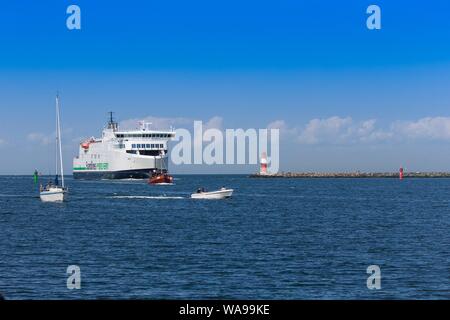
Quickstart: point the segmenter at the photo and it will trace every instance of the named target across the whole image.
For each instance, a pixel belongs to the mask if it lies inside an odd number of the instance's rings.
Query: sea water
[[[152,186],[143,181],[85,181],[65,179],[70,191],[66,203],[43,203],[39,200],[38,189],[31,176],[0,176],[0,292],[8,299],[99,299],[103,298],[146,299],[170,298],[197,299],[411,299],[450,298],[450,179],[293,179],[253,179],[243,175],[178,175],[173,186]],[[195,200],[188,198],[198,187],[217,189],[223,186],[235,189],[233,197],[225,200]],[[67,266],[78,265],[80,272],[80,289],[67,289]],[[369,289],[367,268],[373,265],[379,266],[381,274],[380,289]]]

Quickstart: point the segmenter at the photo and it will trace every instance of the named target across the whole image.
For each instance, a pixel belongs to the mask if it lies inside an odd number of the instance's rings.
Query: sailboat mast
[[[57,93],[56,99],[56,103],[57,123],[57,136],[59,151],[60,166],[61,174],[62,187],[64,188],[64,175],[63,164],[62,153],[61,134],[60,115],[59,100],[59,96]]]
[[[58,177],[59,173],[58,166],[59,161],[58,156],[58,147],[59,143],[58,138],[58,118],[56,115],[55,120],[56,133],[55,144],[55,177]],[[57,108],[56,106],[56,110],[57,112]]]

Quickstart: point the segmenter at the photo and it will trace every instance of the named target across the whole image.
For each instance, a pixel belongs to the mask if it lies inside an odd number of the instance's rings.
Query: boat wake
[[[185,199],[184,197],[176,196],[113,196],[109,198],[122,199]]]
[[[21,194],[23,195],[17,194],[18,195],[12,194],[0,194],[0,198],[31,198],[39,198],[39,196],[33,195],[25,195]]]

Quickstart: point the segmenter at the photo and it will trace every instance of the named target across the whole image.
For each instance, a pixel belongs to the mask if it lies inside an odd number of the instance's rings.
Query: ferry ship
[[[114,121],[112,112],[110,112],[110,118],[108,124],[103,130],[101,138],[90,138],[80,143],[78,156],[73,159],[73,177],[76,179],[148,179],[155,172],[167,171],[168,165],[168,142],[175,137],[175,132],[171,129],[167,131],[153,130],[149,130],[150,123],[140,122],[140,129],[129,131],[123,131],[119,129],[118,123]]]

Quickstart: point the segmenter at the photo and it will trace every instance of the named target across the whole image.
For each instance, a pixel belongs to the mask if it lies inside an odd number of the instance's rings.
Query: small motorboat
[[[157,184],[162,185],[173,184],[173,177],[171,176],[167,173],[155,173],[157,174],[153,174],[149,179],[149,184]]]
[[[207,191],[203,188],[199,188],[196,193],[191,194],[191,198],[194,199],[223,199],[231,197],[232,194],[234,190],[232,189],[222,188],[218,190],[209,192]]]

